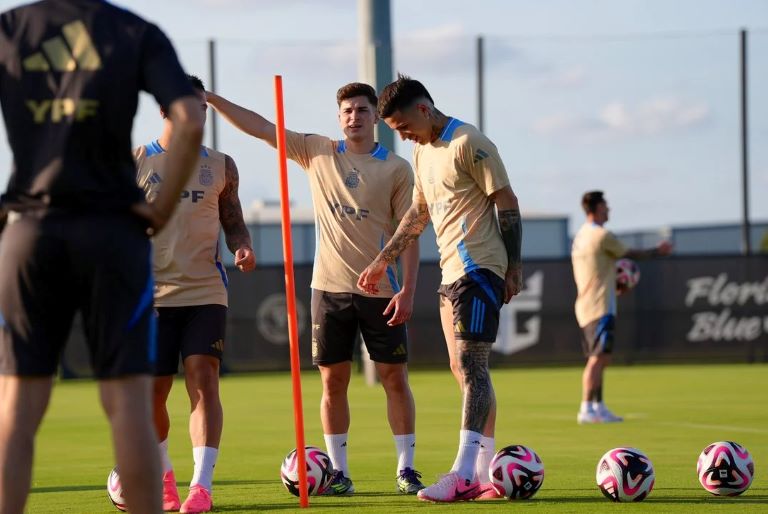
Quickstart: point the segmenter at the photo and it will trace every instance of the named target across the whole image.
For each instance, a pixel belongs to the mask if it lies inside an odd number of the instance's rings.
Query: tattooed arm
[[[512,297],[520,292],[522,288],[522,274],[521,251],[522,229],[518,200],[510,186],[506,186],[490,195],[491,199],[497,207],[499,225],[502,239],[506,248],[508,259],[508,265],[506,277],[505,303],[509,302]]]
[[[490,352],[491,344],[484,342],[456,340],[456,360],[459,364],[462,381],[462,388],[464,397],[463,404],[462,429],[483,433],[489,415],[495,404],[495,395],[490,377],[488,366],[488,359]]]
[[[392,262],[424,231],[430,220],[429,213],[425,202],[415,200],[401,221],[395,233],[388,243],[370,265],[361,273],[357,285],[359,289],[370,294],[378,293],[378,283],[384,275],[387,265]]]
[[[239,182],[239,176],[237,168],[232,158],[228,154],[225,158],[225,174],[226,180],[225,185],[219,197],[219,212],[220,222],[224,231],[227,247],[235,256],[235,265],[243,272],[252,271],[255,267],[255,257],[253,253],[250,234],[245,224],[238,194]]]

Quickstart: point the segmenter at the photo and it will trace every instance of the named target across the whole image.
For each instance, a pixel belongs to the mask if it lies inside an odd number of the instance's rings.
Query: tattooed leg
[[[486,425],[492,408],[495,404],[495,396],[490,377],[488,365],[491,343],[457,340],[456,350],[463,383],[463,405],[462,428],[480,433],[486,432]]]

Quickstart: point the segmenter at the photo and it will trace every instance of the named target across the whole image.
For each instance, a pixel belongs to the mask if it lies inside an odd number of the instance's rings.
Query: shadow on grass
[[[99,485],[66,485],[46,487],[32,487],[30,490],[31,493],[51,493],[66,492],[89,491],[106,491],[106,484],[101,484]]]
[[[259,510],[295,510],[299,509],[298,501],[294,503],[286,504],[263,503],[241,504],[237,504],[215,505],[215,512],[249,512]],[[321,503],[314,503],[310,502],[310,506],[317,509],[324,509],[329,508],[338,509],[367,508],[365,507],[378,508],[383,508],[382,503],[376,502],[356,502],[352,504],[346,502],[330,503],[325,502]]]
[[[30,493],[45,493],[74,492],[83,491],[106,491],[106,484],[101,484],[97,485],[65,485],[45,487],[35,487],[31,488]],[[216,481],[214,485],[265,485],[274,484],[275,480],[224,480],[220,481]],[[184,489],[188,486],[188,482],[177,482],[178,489]]]

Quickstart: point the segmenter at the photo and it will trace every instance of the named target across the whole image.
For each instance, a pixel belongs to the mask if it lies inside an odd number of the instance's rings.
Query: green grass
[[[522,444],[535,448],[546,466],[545,484],[533,500],[510,505],[503,501],[434,506],[394,493],[394,447],[385,416],[383,391],[365,386],[359,376],[354,376],[350,391],[352,418],[349,459],[357,493],[351,497],[312,498],[313,511],[410,512],[420,508],[432,511],[498,511],[513,508],[552,512],[595,512],[622,509],[664,512],[766,512],[768,508],[768,365],[727,365],[719,366],[643,366],[610,368],[607,377],[607,400],[612,409],[628,418],[624,424],[587,426],[575,425],[581,369],[569,368],[493,370],[498,403],[497,445]],[[214,498],[216,512],[286,511],[298,507],[297,499],[286,492],[279,480],[279,466],[284,455],[294,446],[289,373],[228,377],[221,381],[226,420],[221,453],[215,477]],[[95,384],[88,382],[64,382],[57,384],[49,411],[38,436],[33,488],[28,505],[29,513],[116,512],[106,498],[105,481],[113,463],[106,422],[98,407]],[[410,379],[417,403],[417,466],[428,482],[452,465],[458,439],[459,393],[448,370],[413,372]],[[624,445],[636,447],[648,453],[656,469],[656,488],[643,503],[615,505],[604,499],[594,483],[596,461],[607,449]],[[735,440],[748,448],[756,464],[756,478],[750,490],[738,498],[715,498],[698,485],[694,466],[699,453],[708,443],[720,440]],[[186,482],[191,476],[192,461],[187,434],[187,404],[182,383],[177,381],[169,404],[172,422],[170,451],[179,481]],[[317,372],[309,371],[303,375],[307,444],[324,445],[318,416],[319,384]]]

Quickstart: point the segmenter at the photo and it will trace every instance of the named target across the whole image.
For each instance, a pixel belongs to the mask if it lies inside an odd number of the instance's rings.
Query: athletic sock
[[[476,466],[476,476],[480,483],[486,484],[490,481],[489,474],[489,470],[491,461],[495,455],[495,438],[483,436],[481,440],[481,446],[478,454]]]
[[[460,439],[458,453],[453,467],[451,471],[456,472],[461,478],[472,481],[475,476],[475,470],[482,439],[483,437],[481,433],[468,430],[460,430]]]
[[[398,461],[396,473],[398,473],[406,468],[414,469],[415,438],[415,434],[405,434],[403,435],[394,435],[396,450],[398,457]]]
[[[588,401],[583,401],[581,402],[580,411],[582,413],[589,413],[594,412],[593,406],[592,402]]]
[[[598,413],[604,410],[605,410],[605,406],[603,402],[598,402],[595,401],[591,402],[591,410],[596,413]]]
[[[348,436],[347,432],[342,434],[324,434],[326,448],[334,469],[343,471],[345,477],[350,477],[349,469],[347,461],[347,442]]]
[[[210,492],[212,491],[212,479],[214,469],[218,455],[218,449],[210,447],[193,447],[194,470],[192,479],[190,483],[190,487],[197,485],[201,486]]]
[[[173,467],[168,453],[168,440],[167,438],[158,444],[164,474],[168,472],[173,471]]]

